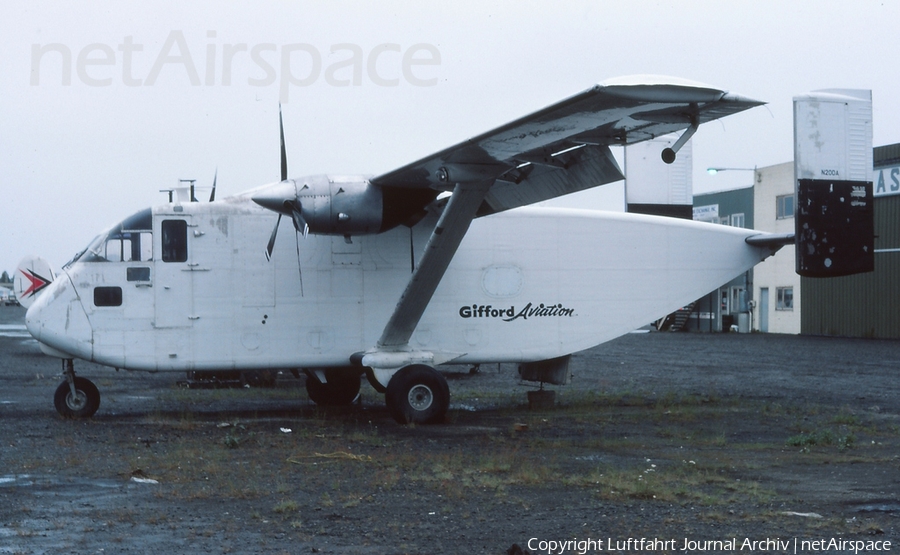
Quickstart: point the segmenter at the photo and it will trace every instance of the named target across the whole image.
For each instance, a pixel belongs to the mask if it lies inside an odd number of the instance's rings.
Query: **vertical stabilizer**
[[[55,278],[55,273],[48,262],[41,257],[33,256],[26,256],[19,263],[13,278],[13,286],[17,299],[23,307],[29,307],[34,301],[52,282]]]
[[[797,273],[806,277],[832,277],[874,271],[874,223],[872,179],[873,174],[872,151],[872,99],[870,90],[828,89],[814,92],[794,98],[794,149],[797,209],[795,214],[796,268]]]
[[[626,204],[628,212],[692,219],[693,214],[692,171],[692,141],[685,142],[673,164],[665,164],[660,159],[660,151],[664,148],[672,146],[678,139],[678,135],[668,135],[629,146],[625,148]]]

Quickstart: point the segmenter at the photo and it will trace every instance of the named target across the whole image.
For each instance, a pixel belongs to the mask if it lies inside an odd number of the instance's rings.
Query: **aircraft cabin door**
[[[158,219],[159,238],[157,243],[156,276],[154,285],[155,295],[155,328],[184,328],[191,327],[193,323],[192,316],[193,306],[192,261],[190,245],[190,233],[193,228],[190,215],[160,215]]]

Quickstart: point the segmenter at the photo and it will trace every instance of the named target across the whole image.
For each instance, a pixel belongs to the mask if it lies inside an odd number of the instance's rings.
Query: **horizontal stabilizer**
[[[795,242],[795,234],[793,233],[777,234],[763,233],[745,238],[745,242],[751,246],[768,247],[777,250],[784,246],[794,244]]]

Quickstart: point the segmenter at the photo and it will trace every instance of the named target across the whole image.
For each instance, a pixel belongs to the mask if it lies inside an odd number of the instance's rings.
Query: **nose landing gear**
[[[100,395],[96,386],[88,379],[75,376],[73,363],[72,359],[64,359],[63,364],[63,373],[66,379],[58,387],[54,396],[54,404],[59,414],[65,418],[87,418],[92,416],[100,406]]]

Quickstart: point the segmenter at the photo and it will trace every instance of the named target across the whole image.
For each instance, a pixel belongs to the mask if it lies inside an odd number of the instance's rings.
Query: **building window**
[[[742,212],[737,214],[733,214],[730,216],[731,222],[730,220],[730,225],[734,227],[743,228],[745,227],[745,216]]]
[[[732,313],[746,312],[745,289],[741,286],[732,286],[730,289],[730,304],[729,311]]]
[[[791,195],[784,195],[776,197],[776,219],[788,219],[794,217],[794,197],[792,193]]]
[[[776,310],[787,311],[793,311],[793,287],[777,287],[777,293]]]

